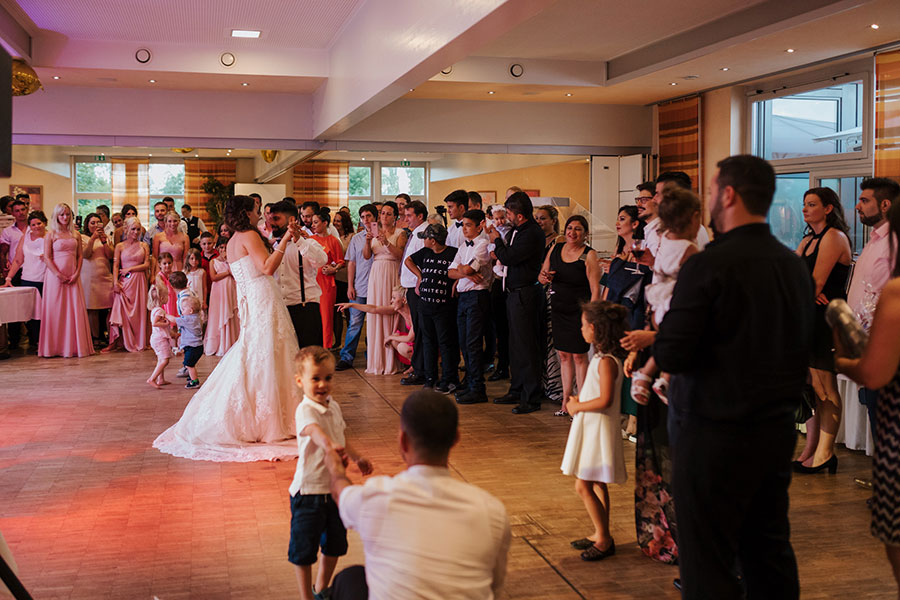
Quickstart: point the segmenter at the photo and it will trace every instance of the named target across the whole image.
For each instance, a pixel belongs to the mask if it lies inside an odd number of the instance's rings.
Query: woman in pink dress
[[[44,259],[47,269],[42,293],[41,328],[37,354],[42,357],[62,356],[67,357],[77,356],[82,357],[93,353],[90,328],[80,276],[83,257],[80,235],[75,229],[72,211],[67,204],[59,204],[54,209],[49,226],[50,232],[44,237]]]
[[[81,272],[81,280],[93,338],[95,343],[100,342],[104,335],[108,318],[108,313],[113,301],[113,282],[111,268],[111,263],[114,253],[114,248],[105,232],[101,218],[97,213],[91,213],[84,219],[82,240],[83,244],[83,260]]]
[[[102,352],[109,352],[123,345],[130,352],[142,351],[148,346],[147,292],[148,288],[147,271],[150,266],[150,253],[147,244],[140,241],[142,228],[140,221],[134,216],[125,221],[125,241],[116,245],[113,264],[114,298],[110,318],[110,343]]]
[[[183,262],[190,247],[190,241],[188,236],[178,231],[180,219],[175,212],[168,212],[165,217],[164,224],[165,228],[163,232],[155,235],[152,240],[153,248],[153,255],[158,260],[161,253],[168,252],[173,258],[173,271],[179,271],[183,270]]]
[[[328,234],[328,227],[330,223],[330,215],[327,211],[323,210],[312,217],[313,238],[325,249],[328,262],[319,269],[316,278],[321,290],[319,304],[323,330],[322,335],[324,348],[331,348],[334,343],[334,333],[333,329],[334,309],[336,298],[336,290],[335,273],[344,264],[343,252],[340,240],[332,235]]]
[[[399,283],[400,260],[404,251],[407,237],[406,232],[396,226],[398,212],[397,203],[388,200],[382,205],[377,233],[371,230],[367,231],[363,253],[364,259],[374,258],[369,277],[367,302],[377,306],[386,306],[390,304],[393,290]],[[394,333],[396,316],[369,313],[366,318],[367,338],[367,374],[393,374],[398,370],[398,362],[392,348],[385,348],[385,342]]]
[[[227,238],[222,238],[217,245],[218,257],[212,259],[210,263],[210,270],[212,283],[209,300],[209,313],[204,348],[205,354],[223,356],[239,338],[240,326],[236,285],[228,264],[226,254]]]

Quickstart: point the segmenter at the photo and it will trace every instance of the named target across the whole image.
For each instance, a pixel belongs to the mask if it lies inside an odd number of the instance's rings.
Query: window
[[[358,223],[359,217],[358,212],[360,207],[372,201],[372,168],[369,166],[349,166],[349,197],[348,204],[354,225]]]
[[[392,200],[397,194],[406,193],[412,197],[419,196],[425,196],[425,168],[420,166],[381,166],[381,195]]]
[[[160,200],[165,197],[172,197],[175,201],[175,209],[179,216],[181,207],[184,203],[184,192],[185,170],[183,161],[176,163],[149,163],[149,185],[150,197],[148,205],[147,223],[156,223],[153,205]]]
[[[768,218],[773,235],[791,249],[796,249],[802,239],[806,225],[802,215],[803,199],[804,192],[810,188],[810,172],[790,173],[778,174],[776,178],[776,189],[772,206],[769,212]]]
[[[753,153],[769,160],[793,159],[858,152],[863,151],[863,81],[857,80],[851,82],[755,102],[752,106]]]
[[[75,208],[76,216],[84,219],[88,214],[95,212],[97,204],[105,204],[111,207],[112,175],[111,163],[103,163],[75,162]]]
[[[845,220],[849,228],[849,237],[852,251],[855,257],[862,250],[868,238],[868,228],[861,223],[856,208],[860,191],[860,185],[865,177],[826,177],[818,179],[818,187],[829,187],[836,192],[840,198]]]

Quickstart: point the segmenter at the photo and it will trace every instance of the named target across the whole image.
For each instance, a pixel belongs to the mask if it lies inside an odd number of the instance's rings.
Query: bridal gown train
[[[188,404],[178,422],[163,433],[154,441],[153,446],[163,452],[184,458],[222,462],[245,462],[296,458],[298,454],[294,428],[294,413],[302,397],[294,379],[294,360],[298,347],[292,323],[274,279],[261,273],[248,255],[230,265],[236,283],[241,327],[239,337]]]

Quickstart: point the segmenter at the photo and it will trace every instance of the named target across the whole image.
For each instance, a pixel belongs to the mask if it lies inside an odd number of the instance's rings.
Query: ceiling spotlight
[[[361,160],[365,161],[366,159],[364,156]]]
[[[105,153],[101,153],[101,156],[105,156]]]
[[[195,157],[199,157],[199,154],[195,154]]]
[[[257,30],[247,30],[233,29],[231,32],[231,36],[235,38],[251,38],[255,39],[260,37],[261,32]]]
[[[152,157],[153,156],[151,152],[150,154],[147,155],[150,157]]]
[[[787,51],[785,52],[789,53],[793,53],[796,51],[792,48],[789,48],[785,50]]]
[[[157,82],[156,81],[155,79],[151,79],[147,81],[152,84]]]
[[[489,91],[488,94],[491,95],[495,94],[495,92],[493,91]]]
[[[672,82],[671,81],[670,86],[676,86],[677,84],[677,82]]]
[[[60,76],[53,76],[54,81],[55,80],[59,80],[60,78]]]
[[[248,82],[242,82],[242,84],[241,85],[245,87],[250,85],[249,84]]]
[[[413,92],[414,90],[414,88],[410,88],[409,91],[409,92]]]
[[[724,67],[719,70],[723,71],[729,71],[729,67]]]
[[[566,93],[566,95],[565,93],[566,97],[571,97],[572,95],[572,93]]]

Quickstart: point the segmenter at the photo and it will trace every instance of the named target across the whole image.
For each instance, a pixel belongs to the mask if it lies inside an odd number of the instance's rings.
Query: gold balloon
[[[261,150],[261,155],[265,162],[270,163],[274,161],[277,155],[278,151],[276,150]]]
[[[31,66],[20,59],[14,59],[12,62],[12,94],[15,96],[22,96],[31,94],[38,90],[43,88],[38,76]]]
[[[189,153],[194,151],[194,148],[172,148],[171,150],[174,152],[184,154]]]

